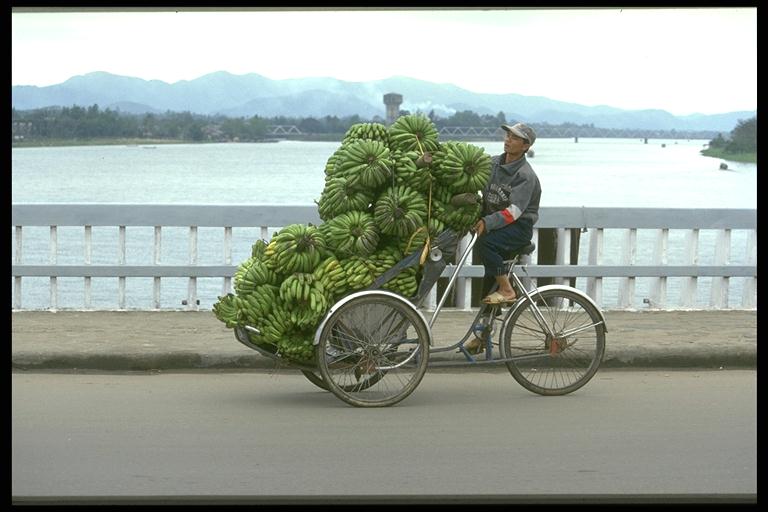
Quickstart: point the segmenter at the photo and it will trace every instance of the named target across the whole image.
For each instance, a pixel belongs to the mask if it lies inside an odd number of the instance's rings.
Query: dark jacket
[[[483,209],[482,213],[486,230],[491,231],[505,226],[520,219],[529,220],[532,226],[538,219],[538,213],[541,191],[539,179],[528,162],[524,155],[516,161],[502,165],[504,154],[492,157],[491,175],[487,184],[482,191],[483,197]]]

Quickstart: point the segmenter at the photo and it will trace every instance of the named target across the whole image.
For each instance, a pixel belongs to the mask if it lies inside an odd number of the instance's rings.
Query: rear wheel
[[[307,379],[318,387],[326,391],[330,391],[328,386],[322,378],[319,372],[304,370],[301,371]],[[360,380],[360,382],[344,387],[345,390],[352,389],[361,389],[364,387],[369,387],[379,380],[379,374],[373,374],[371,375],[366,375],[366,378]]]
[[[515,357],[514,361],[505,363],[514,379],[528,390],[541,395],[562,395],[575,391],[587,383],[595,374],[603,358],[605,347],[605,329],[602,316],[595,306],[581,295],[568,290],[545,290],[534,296],[535,303],[543,318],[554,332],[550,335],[537,317],[533,304],[527,300],[516,309],[506,323],[501,336],[501,353],[504,358]]]
[[[323,381],[337,397],[353,406],[364,407],[380,407],[393,405],[410,395],[420,382],[427,368],[429,349],[429,329],[423,318],[411,304],[398,296],[381,292],[376,292],[358,296],[346,302],[333,312],[324,325],[316,348],[318,365]]]
[[[302,374],[311,382],[318,387],[326,391],[330,390],[326,384],[323,380],[321,376],[314,372],[307,370],[301,370]]]

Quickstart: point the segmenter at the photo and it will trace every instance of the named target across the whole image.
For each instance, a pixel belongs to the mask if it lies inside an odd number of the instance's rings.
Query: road
[[[256,500],[285,497],[413,497],[437,495],[502,501],[526,496],[544,500],[585,495],[685,497],[734,496],[738,499],[756,499],[756,370],[688,371],[602,370],[583,389],[563,397],[542,397],[524,390],[502,368],[472,371],[430,370],[412,395],[392,408],[354,409],[293,371],[154,373],[46,373],[12,372],[12,494],[17,500],[89,497],[251,497]]]

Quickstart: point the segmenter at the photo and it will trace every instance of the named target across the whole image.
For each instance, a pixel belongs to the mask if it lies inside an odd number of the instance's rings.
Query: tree
[[[299,130],[304,133],[320,133],[324,131],[323,127],[323,123],[313,117],[309,117],[301,120],[301,121],[298,125]]]
[[[482,126],[483,124],[481,119],[479,115],[472,111],[468,110],[463,110],[465,111],[457,112],[447,120],[446,124],[450,126]]]
[[[731,140],[725,147],[725,152],[735,153],[752,152],[756,151],[756,117],[746,120],[739,120],[736,127],[731,133]]]
[[[726,146],[727,142],[723,137],[721,133],[718,133],[717,137],[713,138],[715,139],[710,140],[709,145],[710,148],[723,148]]]
[[[756,117],[746,120],[739,120],[736,127],[730,133],[728,141],[720,134],[709,142],[709,147],[715,149],[721,149],[726,153],[747,153],[756,152]]]
[[[255,140],[261,138],[265,136],[268,130],[268,122],[260,117],[255,115],[247,122],[247,129],[251,140]]]

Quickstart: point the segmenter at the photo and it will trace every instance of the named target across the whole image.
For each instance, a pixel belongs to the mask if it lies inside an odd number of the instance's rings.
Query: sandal
[[[494,292],[483,298],[482,302],[486,304],[504,304],[513,302],[517,299],[516,295],[509,298],[505,297],[498,292]]]
[[[465,348],[469,354],[474,355],[481,353],[485,350],[485,341],[478,338],[474,338],[464,345],[464,349]]]

